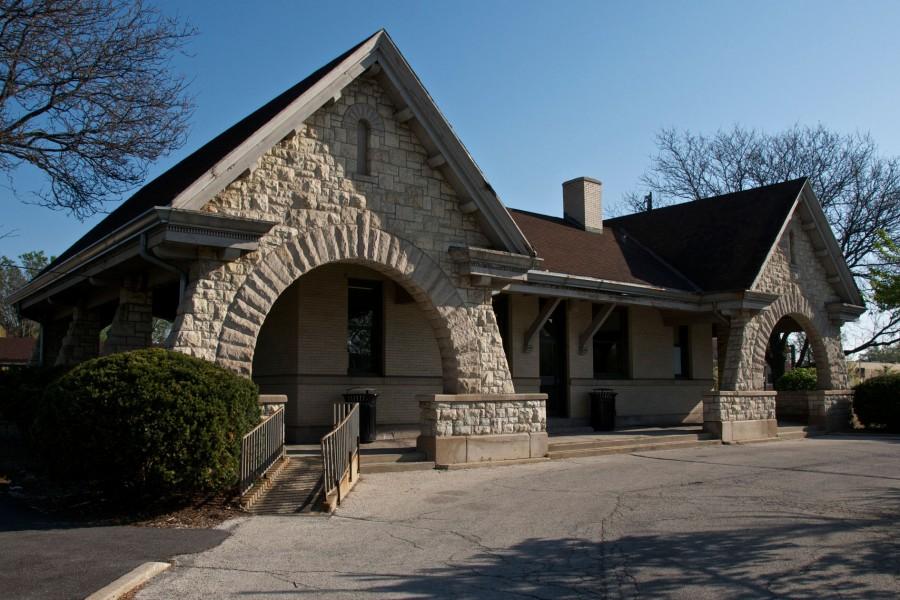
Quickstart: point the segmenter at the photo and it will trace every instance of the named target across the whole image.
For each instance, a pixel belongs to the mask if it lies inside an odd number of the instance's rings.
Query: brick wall
[[[416,424],[420,418],[416,395],[441,393],[442,387],[442,369],[440,352],[432,329],[419,305],[397,288],[394,282],[374,270],[351,264],[333,264],[313,270],[299,279],[281,295],[268,315],[260,333],[254,358],[253,376],[264,393],[285,393],[288,397],[286,425],[291,438],[301,437],[304,433],[331,424],[331,404],[341,400],[342,393],[349,387],[373,387],[378,390],[377,419],[379,424]],[[378,280],[384,284],[384,377],[348,376],[347,329],[347,281],[352,278]]]

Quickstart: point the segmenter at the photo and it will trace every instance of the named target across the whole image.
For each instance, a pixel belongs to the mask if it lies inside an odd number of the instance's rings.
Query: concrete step
[[[790,426],[788,427],[780,426],[776,437],[781,440],[790,440],[803,439],[817,435],[818,431],[814,428],[803,426]]]
[[[386,463],[397,463],[420,462],[426,460],[426,455],[422,452],[412,448],[405,449],[401,448],[379,449],[371,449],[361,448],[360,455],[361,464]]]
[[[720,439],[694,439],[692,440],[670,441],[648,441],[623,445],[613,445],[599,446],[577,449],[551,449],[547,455],[552,459],[558,459],[606,455],[637,452],[689,448],[710,445],[721,445]]]
[[[589,435],[577,440],[555,441],[551,437],[548,447],[549,451],[570,451],[586,449],[613,448],[624,446],[630,446],[642,444],[654,444],[674,442],[691,442],[711,440],[715,439],[714,435],[707,433],[685,434],[679,434],[644,436],[614,437],[605,437],[601,435]]]
[[[393,462],[371,463],[364,463],[361,467],[361,472],[362,476],[371,474],[416,471],[431,470],[435,468],[435,462],[426,460],[413,462]]]

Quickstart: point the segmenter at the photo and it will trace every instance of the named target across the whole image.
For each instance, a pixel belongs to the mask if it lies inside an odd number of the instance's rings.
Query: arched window
[[[363,119],[358,121],[357,126],[357,173],[363,175],[370,175],[369,156],[370,124]]]
[[[797,263],[796,253],[795,246],[795,235],[793,230],[790,230],[788,238],[788,246],[790,262],[791,265],[796,265]]]

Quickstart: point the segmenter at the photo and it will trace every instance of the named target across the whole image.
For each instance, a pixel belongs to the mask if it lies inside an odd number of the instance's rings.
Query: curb
[[[86,597],[85,600],[116,600],[125,594],[148,581],[155,576],[169,568],[172,564],[163,562],[146,562],[106,586]]]

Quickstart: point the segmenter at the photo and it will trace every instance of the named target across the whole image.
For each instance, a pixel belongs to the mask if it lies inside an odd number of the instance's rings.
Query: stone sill
[[[745,391],[713,391],[704,393],[703,396],[715,398],[716,397],[773,397],[777,396],[778,392],[773,390],[762,390],[758,391],[749,390]]]
[[[285,404],[289,401],[287,395],[277,394],[260,394],[258,397],[258,404],[262,405],[277,404]]]
[[[482,403],[489,402],[494,403],[511,402],[534,401],[546,401],[548,396],[543,393],[521,393],[519,394],[437,394],[417,395],[416,398],[420,404],[437,402],[438,403]]]
[[[356,173],[353,173],[350,175],[350,179],[366,183],[375,184],[377,185],[379,180],[378,176],[372,175],[368,175]]]
[[[698,378],[692,379],[641,378],[603,379],[581,378],[571,378],[570,380],[573,385],[584,386],[609,387],[609,388],[624,387],[668,386],[681,387],[690,387],[707,386],[712,387],[714,380]]]

